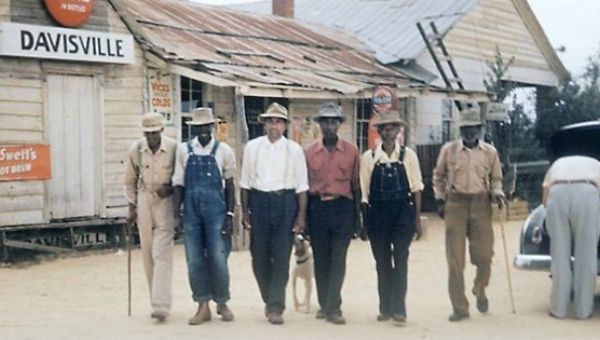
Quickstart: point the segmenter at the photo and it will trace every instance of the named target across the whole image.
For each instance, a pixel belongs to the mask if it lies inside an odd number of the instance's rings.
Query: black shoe
[[[327,321],[333,324],[340,325],[344,325],[346,322],[345,318],[340,314],[333,314],[327,316]]]
[[[391,319],[391,315],[382,313],[377,316],[377,321],[378,321],[382,322],[387,321]]]
[[[477,299],[476,304],[477,310],[481,313],[487,313],[489,308],[489,302],[486,296],[485,298],[481,299],[482,300]]]
[[[457,322],[470,317],[469,316],[469,315],[456,312],[454,312],[449,316],[448,320],[451,322]]]
[[[323,309],[319,309],[316,313],[316,319],[324,319],[326,318],[326,314]]]
[[[406,316],[401,314],[394,314],[392,317],[395,322],[398,323],[406,323]]]

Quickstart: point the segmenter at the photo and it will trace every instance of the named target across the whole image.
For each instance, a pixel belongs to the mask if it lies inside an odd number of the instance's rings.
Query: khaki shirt
[[[157,152],[153,154],[148,146],[146,138],[143,138],[134,143],[130,149],[128,158],[126,162],[125,177],[124,181],[125,185],[127,203],[137,204],[137,192],[146,190],[151,192],[155,192],[164,184],[170,184],[174,167],[175,155],[177,145],[176,141],[163,135],[161,138],[161,144]],[[138,165],[141,171],[141,176],[138,181]],[[138,146],[141,147],[138,153]]]
[[[446,143],[441,149],[436,166],[433,172],[433,186],[435,198],[445,200],[448,194],[452,192],[465,194],[502,193],[502,173],[500,161],[496,149],[488,143],[479,141],[477,146],[471,149],[464,146],[462,140],[455,141]]]
[[[374,151],[368,150],[361,156],[360,171],[360,181],[362,196],[362,202],[368,203],[368,199],[370,190],[371,175],[377,162],[385,164],[385,163],[398,162],[400,155],[400,145],[396,143],[396,146],[390,157],[383,151],[381,143]],[[411,192],[423,191],[424,186],[418,158],[415,152],[411,149],[406,147],[403,161]]]

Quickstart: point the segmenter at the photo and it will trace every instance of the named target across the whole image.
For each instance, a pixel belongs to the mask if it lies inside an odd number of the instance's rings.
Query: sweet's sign
[[[51,175],[50,150],[48,145],[37,144],[35,145],[22,145],[0,146],[0,181],[29,180],[50,179]]]
[[[82,26],[88,19],[92,13],[94,6],[94,0],[44,0],[47,10],[56,21],[63,26],[67,27],[76,28]]]

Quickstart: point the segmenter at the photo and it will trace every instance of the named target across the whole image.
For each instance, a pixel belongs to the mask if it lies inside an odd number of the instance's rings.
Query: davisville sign
[[[38,58],[95,62],[130,64],[134,63],[134,50],[133,37],[129,35],[82,30],[12,23],[2,23],[0,27],[0,55]]]

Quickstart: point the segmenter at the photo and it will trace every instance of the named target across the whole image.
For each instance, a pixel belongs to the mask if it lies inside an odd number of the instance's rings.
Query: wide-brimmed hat
[[[461,111],[459,117],[459,127],[478,126],[482,125],[482,123],[480,117],[479,109],[475,108],[466,108]]]
[[[380,113],[379,112],[379,117],[373,124],[374,126],[378,126],[388,124],[397,124],[402,126],[406,126],[406,122],[400,118],[400,114],[399,111],[394,110],[390,110]]]
[[[325,118],[335,118],[342,122],[346,119],[343,115],[342,108],[334,102],[327,102],[322,105],[317,115],[313,117],[313,120],[318,121]]]
[[[149,112],[144,114],[142,118],[142,128],[143,132],[153,132],[161,130],[165,125],[165,120],[162,114],[154,112]]]
[[[279,118],[288,121],[288,113],[287,109],[283,106],[275,102],[271,103],[273,104],[270,104],[266,112],[259,115],[259,120],[262,121],[267,118]]]
[[[192,120],[185,122],[189,125],[202,125],[213,124],[219,122],[219,119],[214,118],[212,109],[207,107],[201,107],[195,109],[191,112],[192,116]]]

